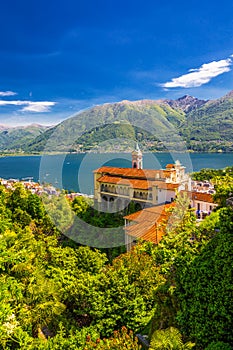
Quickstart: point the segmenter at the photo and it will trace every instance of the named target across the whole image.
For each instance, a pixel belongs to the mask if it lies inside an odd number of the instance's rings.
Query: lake
[[[6,179],[13,178],[22,180],[31,177],[36,181],[51,183],[57,187],[80,192],[89,194],[93,194],[93,171],[99,167],[106,165],[117,167],[131,167],[131,154],[127,153],[107,153],[103,154],[93,153],[88,153],[84,154],[53,155],[39,156],[13,156],[0,158],[0,177]],[[178,153],[174,154],[170,153],[147,153],[143,155],[143,165],[144,169],[154,169],[165,168],[166,164],[179,160],[186,168],[188,172],[197,171],[203,168],[213,168],[218,169],[233,165],[233,153]]]

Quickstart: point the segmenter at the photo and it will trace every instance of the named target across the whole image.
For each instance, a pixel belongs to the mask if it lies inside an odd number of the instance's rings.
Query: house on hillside
[[[125,221],[125,243],[128,251],[135,245],[137,240],[140,239],[151,242],[155,244],[158,244],[166,232],[166,224],[172,212],[171,210],[176,204],[175,202],[167,204],[163,204],[144,209],[131,214],[124,217]],[[208,193],[196,192],[190,192],[182,191],[182,193],[187,193],[190,200],[190,207],[195,209],[195,213],[198,220],[202,220],[214,210],[218,206],[213,201],[212,195]]]
[[[151,242],[155,244],[158,244],[166,232],[166,228],[165,224],[169,218],[171,213],[170,209],[174,208],[175,202],[172,203],[159,205],[147,208],[124,217],[125,221],[125,242],[127,251],[131,250],[134,245],[135,245],[137,240],[140,239]]]
[[[197,218],[198,219],[202,220],[214,210],[217,206],[217,204],[213,202],[213,199],[212,194],[204,192],[193,192],[192,190],[190,197],[191,204],[190,204],[193,209],[194,207]]]

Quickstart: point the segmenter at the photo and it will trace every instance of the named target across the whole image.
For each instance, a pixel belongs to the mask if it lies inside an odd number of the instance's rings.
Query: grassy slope
[[[58,151],[78,148],[77,145],[82,144],[87,147],[103,141],[118,138],[122,138],[132,140],[139,139],[157,139],[168,140],[167,135],[174,137],[176,126],[181,124],[185,118],[183,111],[177,111],[166,105],[159,105],[151,101],[146,102],[136,102],[132,103],[126,102],[98,106],[81,113],[76,116],[65,121],[54,128],[37,137],[28,147],[28,151],[41,151],[45,148]]]
[[[39,125],[29,125],[31,126],[23,127],[17,127],[13,128],[7,127],[3,128],[3,126],[0,131],[0,150],[3,151],[17,151],[24,150],[27,143],[32,141],[33,140],[38,136],[44,133],[44,132],[48,127],[43,126]]]
[[[190,146],[194,146],[200,144],[205,144],[208,149],[208,143],[210,148],[214,146],[218,148],[223,148],[224,146],[230,148],[232,144],[233,136],[233,96],[227,96],[217,100],[208,102],[207,104],[189,113],[186,120],[181,127],[181,134],[187,139],[185,140],[190,140]]]

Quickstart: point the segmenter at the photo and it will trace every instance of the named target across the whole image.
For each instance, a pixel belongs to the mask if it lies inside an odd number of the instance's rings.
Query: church
[[[128,206],[130,202],[133,202],[138,210],[154,206],[173,202],[178,191],[191,191],[191,180],[188,174],[185,173],[185,167],[181,165],[179,161],[177,161],[173,164],[167,164],[165,169],[153,170],[147,169],[143,169],[143,155],[137,143],[135,150],[132,153],[132,168],[121,168],[105,166],[99,168],[94,171],[94,197],[98,210],[110,212],[116,212],[125,210]]]

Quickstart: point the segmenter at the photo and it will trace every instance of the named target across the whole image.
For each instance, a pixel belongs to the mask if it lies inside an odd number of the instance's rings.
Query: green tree
[[[72,207],[76,214],[77,215],[81,218],[85,216],[86,212],[91,208],[89,207],[93,207],[93,200],[90,199],[85,197],[80,196],[76,196],[78,197],[75,197],[72,203]]]
[[[226,176],[220,176],[216,177],[213,179],[214,187],[216,192],[213,196],[214,201],[215,201],[221,206],[226,206],[226,199],[233,196],[233,178],[231,175],[227,174]]]
[[[220,342],[213,342],[206,347],[205,350],[232,350],[232,347],[228,344],[224,342],[218,341]]]
[[[40,197],[34,194],[30,193],[28,196],[27,201],[27,211],[30,216],[34,219],[38,220],[38,221],[43,219],[45,215],[45,209],[42,202]]]
[[[233,309],[232,296],[232,272],[233,262],[232,258],[233,244],[233,211],[229,208],[222,208],[220,211],[220,230],[205,246],[184,271],[180,270],[176,278],[177,284],[176,294],[179,302],[178,322],[184,334],[193,338],[198,346],[205,346],[212,341],[219,341],[232,342],[233,335],[232,330]]]
[[[71,209],[70,205],[68,201],[63,193],[62,193],[58,196],[53,195],[55,196],[50,197],[46,195],[43,196],[43,202],[46,212],[54,226],[62,233],[65,233],[72,226],[74,219],[74,214]]]
[[[148,324],[154,314],[157,305],[156,294],[157,289],[164,280],[160,274],[160,270],[150,256],[144,252],[133,250],[128,253],[122,255],[113,261],[112,266],[108,266],[104,271],[104,274],[98,283],[98,287],[96,295],[96,299],[91,302],[92,306],[91,315],[95,320],[96,325],[102,334],[108,335],[115,329],[125,326],[136,331],[142,331]]]
[[[158,330],[153,333],[151,341],[149,350],[187,350],[191,349],[196,345],[193,343],[189,342],[183,343],[182,338],[182,336],[178,329],[171,327],[170,328],[163,330]]]
[[[27,202],[28,194],[29,192],[25,189],[21,183],[16,183],[13,190],[8,192],[8,198],[6,203],[7,205],[13,213],[17,208],[21,208],[23,210],[25,210],[27,207]]]

